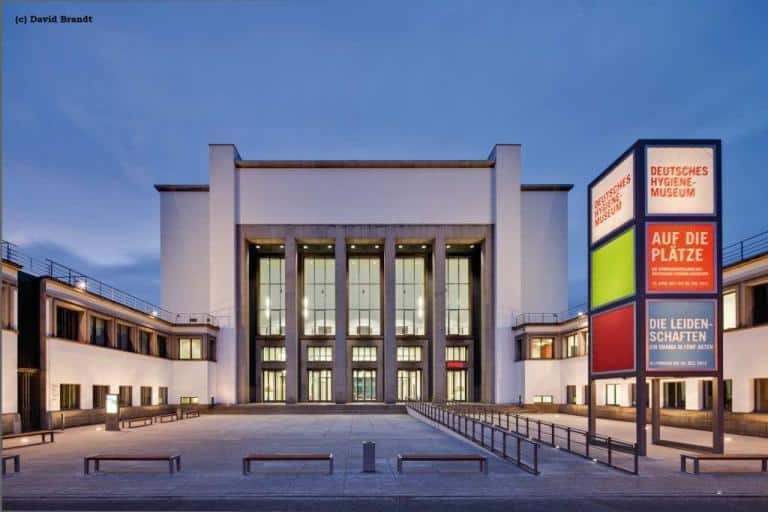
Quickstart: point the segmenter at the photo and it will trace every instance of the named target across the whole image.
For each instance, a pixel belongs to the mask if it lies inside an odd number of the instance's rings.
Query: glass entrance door
[[[404,370],[402,369],[397,371],[397,380],[398,384],[397,391],[397,401],[416,401],[421,400],[421,369],[410,369]]]

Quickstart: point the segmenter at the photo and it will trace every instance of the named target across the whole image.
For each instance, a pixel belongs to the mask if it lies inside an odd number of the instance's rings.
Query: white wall
[[[2,413],[17,413],[17,408],[17,332],[9,330],[2,330]]]
[[[730,331],[724,334],[723,350],[724,364],[724,379],[733,379],[733,412],[752,412],[755,406],[754,393],[754,378],[768,378],[768,325],[753,328]]]
[[[239,191],[240,223],[247,224],[486,224],[491,223],[491,168],[448,169],[251,169],[238,169]]]
[[[140,405],[140,386],[149,386],[153,388],[152,392],[153,404],[157,404],[159,400],[158,387],[168,387],[168,403],[178,403],[180,396],[195,396],[199,398],[200,403],[207,403],[210,397],[215,394],[215,363],[207,361],[177,361],[101,347],[55,338],[47,338],[47,360],[46,385],[48,400],[48,410],[59,410],[58,384],[81,384],[81,409],[92,409],[92,385],[110,385],[110,392],[117,393],[120,385],[131,385],[133,405]],[[6,375],[4,366],[2,375]]]
[[[209,313],[209,259],[208,192],[177,191],[160,193],[161,241],[161,303],[164,308],[176,313]]]
[[[516,402],[514,368],[514,339],[512,327],[515,316],[522,312],[522,276],[524,269],[522,265],[521,238],[520,145],[497,145],[494,151],[496,163],[493,175],[494,194],[491,203],[493,207],[493,221],[495,225],[494,284],[495,302],[495,385],[495,402],[500,403]]]
[[[568,213],[567,208],[568,192],[560,191],[522,191],[522,266],[524,270],[522,274],[522,295],[523,311],[527,313],[556,313],[568,309],[568,273],[567,269],[568,253]]]

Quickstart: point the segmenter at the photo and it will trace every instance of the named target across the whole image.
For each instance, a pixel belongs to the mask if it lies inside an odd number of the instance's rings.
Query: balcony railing
[[[557,313],[527,313],[519,315],[515,318],[514,327],[526,324],[559,324],[585,315],[587,311],[586,304],[582,304],[568,310]]]
[[[37,276],[50,278],[78,289],[112,301],[135,310],[174,324],[202,324],[216,326],[217,322],[216,317],[207,313],[173,313],[160,307],[76,270],[49,259],[41,260],[27,255],[16,245],[3,240],[0,252],[3,259],[21,266],[25,272]]]
[[[768,230],[742,240],[733,244],[723,247],[723,266],[725,267],[736,264],[749,259],[768,253]]]

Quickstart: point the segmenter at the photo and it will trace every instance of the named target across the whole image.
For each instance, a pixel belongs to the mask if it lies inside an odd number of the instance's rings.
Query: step
[[[309,404],[305,403],[293,404],[275,404],[253,403],[253,404],[219,405],[212,408],[201,408],[201,413],[206,414],[324,414],[407,414],[406,406],[399,404],[371,403],[363,404],[356,403],[352,404]]]

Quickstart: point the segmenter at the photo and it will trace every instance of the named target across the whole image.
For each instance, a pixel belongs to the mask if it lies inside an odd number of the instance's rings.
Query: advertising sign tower
[[[633,405],[636,409],[636,439],[641,456],[647,452],[646,428],[647,408],[651,409],[652,443],[707,449],[721,454],[723,450],[723,396],[722,361],[721,140],[638,140],[588,186],[589,316],[589,432],[596,432],[596,380],[634,378]],[[712,445],[703,447],[662,440],[660,421],[660,378],[712,378]]]

